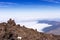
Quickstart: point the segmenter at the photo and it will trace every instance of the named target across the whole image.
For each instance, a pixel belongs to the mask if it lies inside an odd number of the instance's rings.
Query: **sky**
[[[38,20],[43,19],[51,19],[60,18],[60,0],[0,0],[0,22],[3,22],[4,20],[4,22],[8,20],[10,18],[14,19],[18,25],[19,24],[24,25],[29,28],[30,27],[34,29],[37,29],[38,31],[42,31],[42,29],[49,26],[48,24],[36,24],[38,23],[34,21],[35,20],[36,20],[40,19]],[[26,20],[27,22],[25,22]],[[32,21],[33,19],[33,22]],[[24,22],[21,22],[22,21]],[[28,22],[28,21],[29,21],[30,22]]]
[[[0,0],[0,19],[2,20],[3,19],[14,18],[18,20],[24,20],[27,19],[25,20],[31,19],[29,20],[34,19],[48,19],[52,18],[50,19],[56,18],[60,18],[60,0]]]

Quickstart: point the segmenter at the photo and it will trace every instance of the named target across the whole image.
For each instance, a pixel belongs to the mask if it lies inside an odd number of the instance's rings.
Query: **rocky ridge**
[[[23,25],[23,26],[18,25],[20,24],[16,24],[14,20],[10,19],[6,22],[8,23],[4,22],[0,23],[0,40],[60,40],[60,35],[48,34],[43,33],[39,32],[36,30],[31,29],[27,28]]]

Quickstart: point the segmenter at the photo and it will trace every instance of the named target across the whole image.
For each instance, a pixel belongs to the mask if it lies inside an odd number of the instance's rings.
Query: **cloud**
[[[16,3],[10,2],[0,2],[0,7],[10,7],[8,6],[18,5]]]
[[[8,5],[12,4],[16,4],[17,3],[7,2],[0,2],[0,4],[10,4]]]
[[[54,3],[60,3],[60,1],[58,0],[44,0],[42,1],[46,1]]]

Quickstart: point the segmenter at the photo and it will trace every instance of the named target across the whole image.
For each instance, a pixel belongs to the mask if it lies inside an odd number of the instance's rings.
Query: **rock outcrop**
[[[18,24],[16,24],[14,20],[11,19],[7,21],[7,23],[4,22],[0,23],[0,40],[60,40],[60,35],[47,34],[39,32],[37,32],[37,30],[30,29],[25,27],[26,26],[21,26]]]

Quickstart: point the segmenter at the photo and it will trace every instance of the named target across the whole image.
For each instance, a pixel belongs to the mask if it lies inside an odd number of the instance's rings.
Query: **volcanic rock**
[[[23,26],[18,25],[20,24],[16,24],[14,20],[10,19],[6,22],[8,23],[4,22],[0,23],[0,40],[60,40],[60,35],[48,34],[43,33],[36,31],[38,30],[32,30],[34,29],[26,28],[23,24]]]

